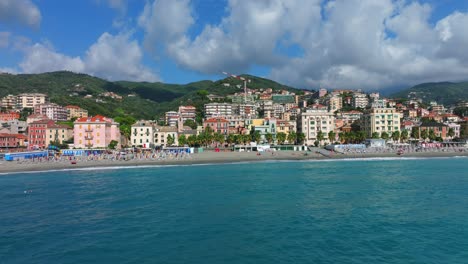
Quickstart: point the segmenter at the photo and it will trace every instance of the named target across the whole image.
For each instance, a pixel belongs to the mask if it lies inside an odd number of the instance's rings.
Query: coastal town
[[[446,148],[458,151],[467,151],[467,126],[468,118],[462,110],[468,108],[468,102],[460,102],[455,105],[445,106],[434,101],[425,102],[415,94],[403,99],[382,98],[377,92],[367,93],[360,90],[320,89],[316,92],[304,90],[297,93],[286,90],[274,90],[270,88],[252,89],[245,86],[244,90],[225,96],[210,94],[203,95],[210,101],[200,109],[190,105],[181,105],[176,109],[164,113],[163,118],[152,120],[140,120],[127,124],[99,114],[89,115],[88,110],[76,105],[62,105],[50,102],[49,95],[40,93],[25,93],[1,97],[0,130],[0,152],[4,153],[28,153],[42,150],[72,153],[76,156],[87,152],[82,150],[116,150],[123,151],[140,149],[154,151],[183,149],[189,153],[204,151],[261,151],[326,149],[337,152],[361,152],[378,149],[382,152],[389,148],[393,151],[409,151]],[[110,100],[122,100],[123,96],[113,92],[106,92],[100,96]],[[102,100],[91,97],[87,95],[88,100]]]

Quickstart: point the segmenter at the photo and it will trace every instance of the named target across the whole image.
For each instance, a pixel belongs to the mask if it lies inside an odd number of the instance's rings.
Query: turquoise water
[[[255,163],[195,166],[53,172],[8,175],[0,176],[0,263],[298,263],[468,263],[468,159],[464,158],[445,159]]]

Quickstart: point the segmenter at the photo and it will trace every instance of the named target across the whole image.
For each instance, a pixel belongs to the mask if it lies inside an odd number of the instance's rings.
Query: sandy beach
[[[159,165],[185,165],[244,162],[271,161],[278,160],[286,161],[291,160],[319,160],[377,158],[424,158],[468,156],[468,152],[415,152],[398,155],[395,153],[349,153],[345,154],[335,153],[328,153],[322,154],[310,152],[286,151],[277,151],[275,152],[263,152],[259,154],[256,152],[207,152],[192,154],[182,159],[177,158],[161,160],[140,159],[122,160],[105,160],[77,161],[75,165],[68,161],[39,161],[33,162],[29,161],[25,162],[11,161],[0,161],[0,174],[6,174],[24,172],[40,171],[61,170],[91,168],[118,167],[129,167]]]

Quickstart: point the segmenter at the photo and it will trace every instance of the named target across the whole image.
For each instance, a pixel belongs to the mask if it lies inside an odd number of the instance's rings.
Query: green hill
[[[451,82],[441,82],[437,83],[425,83],[417,85],[405,90],[395,93],[390,97],[397,98],[420,98],[424,100],[424,102],[428,103],[431,101],[435,101],[440,104],[447,105],[451,105],[455,104],[460,101],[468,101],[468,82],[453,83]]]
[[[20,74],[16,75],[6,74],[0,74],[0,98],[10,94],[16,95],[20,93],[45,93],[49,95],[51,102],[63,105],[73,104],[78,105],[88,110],[91,115],[100,114],[112,117],[127,115],[137,118],[152,119],[159,116],[163,116],[165,111],[176,110],[179,105],[194,105],[199,108],[207,101],[205,93],[223,96],[243,91],[235,86],[242,85],[242,81],[234,78],[227,78],[215,82],[206,80],[182,85],[174,84],[123,81],[111,82],[85,74],[80,74],[64,71],[38,74]],[[271,88],[275,90],[284,89],[298,92],[298,90],[266,79],[248,75],[242,75],[252,81],[248,84],[248,88]],[[121,100],[100,96],[106,92],[113,92],[123,97]],[[91,95],[91,98],[83,98],[87,95]],[[229,83],[229,87],[222,84]],[[201,89],[207,92],[200,93]]]

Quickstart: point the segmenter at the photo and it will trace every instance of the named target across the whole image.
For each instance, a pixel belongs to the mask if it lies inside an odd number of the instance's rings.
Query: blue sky
[[[273,79],[282,83],[302,88],[358,88],[372,90],[384,89],[432,81],[457,81],[468,79],[468,55],[464,51],[468,45],[468,1],[446,0],[407,1],[403,0],[329,0],[258,0],[92,0],[70,1],[35,0],[0,0],[0,71],[19,73],[34,73],[58,70],[68,70],[87,73],[111,80],[161,81],[171,83],[185,83],[206,79],[216,80],[224,77],[220,72],[247,73]]]

